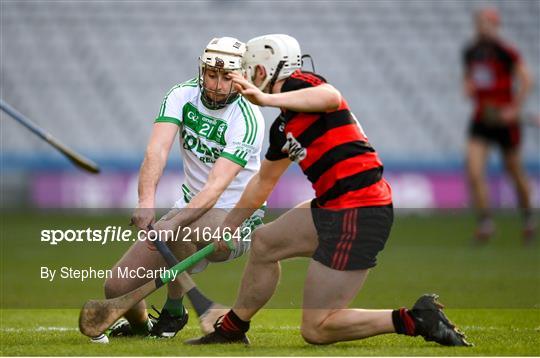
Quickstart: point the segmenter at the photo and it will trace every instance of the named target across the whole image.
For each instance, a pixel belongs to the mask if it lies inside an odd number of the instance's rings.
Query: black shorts
[[[376,266],[376,256],[384,247],[389,236],[393,220],[393,204],[382,206],[362,207],[342,210],[338,211],[318,208],[313,200],[311,206],[312,215],[318,235],[319,244],[312,258],[330,268],[343,271],[365,269]]]
[[[491,143],[497,144],[503,152],[509,151],[519,147],[521,140],[521,129],[519,123],[515,123],[508,125],[500,126],[502,125],[491,125],[481,121],[471,121],[469,129],[469,136],[472,138],[479,138]]]

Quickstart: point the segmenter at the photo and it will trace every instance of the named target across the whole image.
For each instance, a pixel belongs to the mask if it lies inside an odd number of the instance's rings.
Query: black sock
[[[417,334],[415,333],[416,329],[414,319],[407,308],[402,308],[401,309],[393,310],[392,313],[392,319],[395,330],[397,334],[402,334],[410,336],[414,336]]]
[[[194,309],[199,317],[203,314],[208,311],[208,309],[212,306],[213,302],[205,296],[204,296],[202,292],[197,289],[197,287],[194,287],[186,293]]]
[[[250,321],[244,321],[237,316],[232,309],[223,317],[221,328],[222,330],[228,333],[237,333],[241,332],[244,333],[248,331],[250,326]]]

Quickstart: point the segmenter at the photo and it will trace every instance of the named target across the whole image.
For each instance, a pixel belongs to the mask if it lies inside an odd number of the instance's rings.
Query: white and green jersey
[[[221,109],[213,110],[207,108],[203,105],[197,79],[193,79],[173,87],[166,95],[161,106],[159,114],[154,122],[170,122],[179,126],[180,138],[180,148],[184,164],[185,182],[182,186],[183,196],[186,203],[202,189],[206,182],[213,165],[218,158],[224,157],[244,167],[221,196],[214,207],[221,208],[232,208],[239,200],[241,195],[249,180],[260,168],[260,154],[264,132],[264,119],[258,107],[250,103],[241,96],[235,101]]]

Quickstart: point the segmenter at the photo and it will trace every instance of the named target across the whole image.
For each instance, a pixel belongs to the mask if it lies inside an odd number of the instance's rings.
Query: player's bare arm
[[[291,162],[288,158],[277,161],[270,161],[266,159],[262,161],[260,171],[251,178],[246,187],[239,201],[233,210],[227,216],[224,222],[223,226],[228,228],[235,229],[258,208],[265,202],[273,190],[280,178],[289,166]]]
[[[145,154],[145,156],[139,174],[138,193],[139,198],[137,207],[132,216],[132,223],[141,229],[145,230],[155,219],[154,209],[155,205],[155,194],[157,185],[165,167],[172,144],[178,131],[178,126],[170,123],[155,123],[153,129]]]
[[[515,74],[517,79],[518,85],[516,91],[515,100],[511,104],[506,107],[502,109],[501,114],[502,119],[506,122],[516,121],[519,117],[522,107],[531,89],[532,85],[532,79],[529,71],[526,65],[522,59],[517,65],[515,69]]]
[[[327,112],[336,110],[339,106],[341,102],[341,93],[330,84],[323,84],[317,87],[307,88],[289,92],[268,94],[263,92],[238,74],[231,75],[241,94],[253,103],[262,106],[268,106],[288,109],[297,112]]]
[[[465,66],[462,83],[463,92],[466,97],[471,100],[474,100],[475,93],[476,91],[476,87],[472,77],[470,68],[467,66]]]
[[[208,180],[202,190],[196,195],[193,198],[186,207],[187,210],[181,210],[174,216],[166,220],[162,220],[155,225],[155,229],[162,230],[175,230],[179,227],[187,226],[197,220],[215,205],[221,195],[227,188],[233,180],[242,169],[242,166],[225,158],[218,158],[209,174]]]
[[[530,71],[526,63],[522,60],[516,68],[516,73],[520,86],[519,84],[518,92],[516,96],[516,101],[519,106],[523,104],[528,96],[534,85],[532,76]]]
[[[465,74],[463,78],[463,92],[467,98],[472,99],[473,99],[475,90],[474,84],[472,80],[469,75],[470,74]]]

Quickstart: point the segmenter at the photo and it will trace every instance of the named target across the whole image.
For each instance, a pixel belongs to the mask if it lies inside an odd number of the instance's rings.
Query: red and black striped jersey
[[[475,90],[474,94],[475,108],[474,120],[479,120],[482,115],[488,107],[499,108],[502,106],[510,104],[514,99],[513,86],[513,75],[515,67],[522,60],[516,49],[500,40],[478,39],[472,43],[464,50],[463,61],[466,76],[473,82]]]
[[[339,108],[333,112],[301,113],[287,110],[282,111],[270,128],[270,143],[266,156],[269,161],[287,158],[296,161],[312,184],[316,194],[317,204],[321,207],[332,209],[387,205],[392,202],[390,185],[383,179],[383,165],[376,152],[369,142],[363,130],[350,110],[346,101],[343,98]],[[297,70],[284,82],[281,93],[320,85],[327,82],[324,78],[316,74]]]

